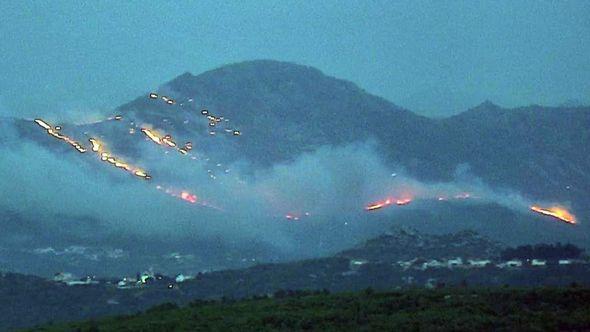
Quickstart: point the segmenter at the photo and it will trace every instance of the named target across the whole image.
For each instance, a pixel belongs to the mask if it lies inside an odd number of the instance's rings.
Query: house
[[[470,267],[481,268],[488,266],[492,262],[489,260],[469,260],[468,262]]]
[[[507,261],[498,265],[498,266],[502,268],[506,267],[511,268],[522,267],[522,261],[520,260],[511,260]]]
[[[362,266],[370,262],[368,260],[360,259],[351,259],[349,263],[349,269],[352,270],[357,270]]]
[[[53,280],[56,282],[61,282],[66,283],[75,279],[75,277],[70,273],[64,272],[60,272],[55,274]]]
[[[461,258],[460,257],[453,259],[449,259],[447,262],[448,269],[449,268],[461,267],[463,264],[463,262]]]
[[[186,276],[182,274],[176,275],[175,282],[179,283],[195,278],[191,276]]]
[[[447,266],[447,264],[443,262],[442,262],[435,259],[431,260],[422,264],[422,269],[424,270],[430,268],[442,268]]]
[[[117,287],[121,289],[124,289],[137,287],[138,283],[138,282],[137,278],[131,278],[126,277],[117,283]]]
[[[93,280],[93,278],[89,276],[76,280],[70,280],[65,282],[67,286],[85,285],[98,284],[99,282],[95,280]]]
[[[411,267],[413,263],[417,260],[415,257],[414,259],[407,261],[397,261],[397,265],[398,265],[405,270],[406,270]]]

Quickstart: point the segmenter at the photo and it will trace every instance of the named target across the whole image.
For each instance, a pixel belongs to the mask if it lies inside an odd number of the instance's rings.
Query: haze
[[[0,22],[0,42],[2,49],[0,60],[0,109],[3,115],[30,117],[40,114],[70,117],[111,109],[186,71],[198,73],[229,63],[264,58],[289,61],[321,68],[326,74],[350,80],[371,92],[418,113],[436,117],[457,113],[488,99],[507,107],[534,104],[554,105],[590,103],[590,19],[590,3],[582,1],[558,2],[521,1],[479,2],[372,2],[346,3],[333,1],[315,2],[270,2],[219,4],[215,2],[152,3],[103,1],[99,3],[51,2],[7,2],[3,4],[3,16]]]

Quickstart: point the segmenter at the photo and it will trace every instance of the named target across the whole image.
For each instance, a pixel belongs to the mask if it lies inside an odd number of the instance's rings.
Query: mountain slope
[[[172,118],[180,132],[193,132],[195,127],[181,126],[182,120],[205,108],[231,119],[244,134],[233,158],[245,158],[255,164],[267,166],[280,161],[292,160],[303,152],[312,150],[322,145],[333,145],[375,139],[383,155],[389,162],[403,165],[413,174],[427,180],[451,180],[458,165],[469,164],[474,174],[490,184],[513,188],[541,198],[580,201],[588,192],[590,177],[586,172],[590,167],[590,108],[552,108],[537,106],[513,109],[504,109],[488,102],[461,114],[442,120],[429,119],[416,115],[381,98],[370,95],[352,83],[325,76],[318,70],[293,64],[271,61],[252,61],[227,66],[195,76],[185,73],[159,88],[180,100],[194,99],[192,103],[185,102],[173,110],[163,105],[155,105],[143,96],[117,110],[123,113],[131,112],[149,122],[161,121],[162,117]]]

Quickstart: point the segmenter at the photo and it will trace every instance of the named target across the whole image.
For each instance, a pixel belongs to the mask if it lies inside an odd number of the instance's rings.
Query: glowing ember
[[[162,144],[159,135],[153,131],[149,129],[145,128],[141,128],[141,132],[142,132],[151,140],[155,143],[159,145],[161,145]]]
[[[199,200],[197,196],[185,190],[180,191],[174,190],[170,188],[165,188],[158,184],[155,188],[173,197],[181,199],[192,204],[196,204],[197,202],[201,205],[203,206],[212,207],[205,202],[199,202]]]
[[[298,221],[299,219],[299,217],[291,214],[287,214],[286,213],[285,218],[289,220]]]
[[[471,197],[470,193],[462,193],[455,195],[454,198],[457,199],[467,199],[471,198]]]
[[[395,204],[399,206],[407,205],[413,201],[409,198],[399,199],[387,198],[387,199],[380,201],[375,202],[368,204],[365,208],[366,211],[371,211],[376,210]]]
[[[408,205],[411,201],[411,199],[400,199],[396,200],[396,205]]]
[[[107,162],[117,168],[119,168],[132,173],[136,176],[143,178],[147,180],[151,179],[151,176],[144,171],[138,168],[134,168],[129,165],[116,157],[112,156],[109,152],[104,151],[104,144],[94,138],[90,138],[89,141],[92,146],[91,150],[99,155],[101,160]]]
[[[45,129],[48,134],[56,138],[64,141],[73,147],[79,152],[84,154],[87,150],[81,144],[67,136],[60,133],[61,127],[59,126],[53,127],[42,119],[35,119],[34,122],[44,129]]]
[[[183,155],[187,155],[188,150],[192,149],[192,143],[188,142],[184,147],[180,148],[177,145],[177,144],[169,134],[162,136],[155,131],[147,128],[141,128],[141,130],[150,140],[159,145],[164,145],[173,148]]]
[[[188,202],[193,203],[193,204],[197,202],[197,196],[189,193],[185,191],[184,191],[180,193],[180,198]]]
[[[575,216],[565,209],[561,207],[557,206],[549,207],[550,208],[545,208],[538,206],[534,205],[529,208],[533,211],[545,215],[553,217],[559,220],[569,224],[577,224]]]

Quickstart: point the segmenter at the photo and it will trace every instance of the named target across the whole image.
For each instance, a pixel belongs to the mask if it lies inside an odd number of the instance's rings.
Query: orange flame
[[[571,224],[576,224],[577,222],[575,216],[568,211],[562,207],[556,206],[545,208],[535,205],[534,205],[529,208],[533,211],[545,215],[550,216],[566,223]]]
[[[147,180],[151,179],[151,176],[141,169],[137,168],[133,168],[129,165],[116,157],[112,156],[109,152],[104,151],[104,144],[98,140],[94,138],[90,138],[89,141],[92,145],[91,149],[99,155],[102,161],[108,162],[110,164],[116,167],[124,170],[130,172],[136,176],[140,177]]]
[[[375,202],[368,204],[365,208],[366,211],[371,211],[383,208],[390,205],[395,204],[399,206],[408,205],[413,200],[409,198],[400,199],[396,199],[388,198],[387,199],[380,201]]]
[[[35,119],[34,122],[44,129],[45,129],[48,134],[56,138],[64,141],[73,147],[79,152],[84,154],[87,150],[81,144],[67,136],[60,133],[61,127],[57,126],[53,127],[42,119]]]

